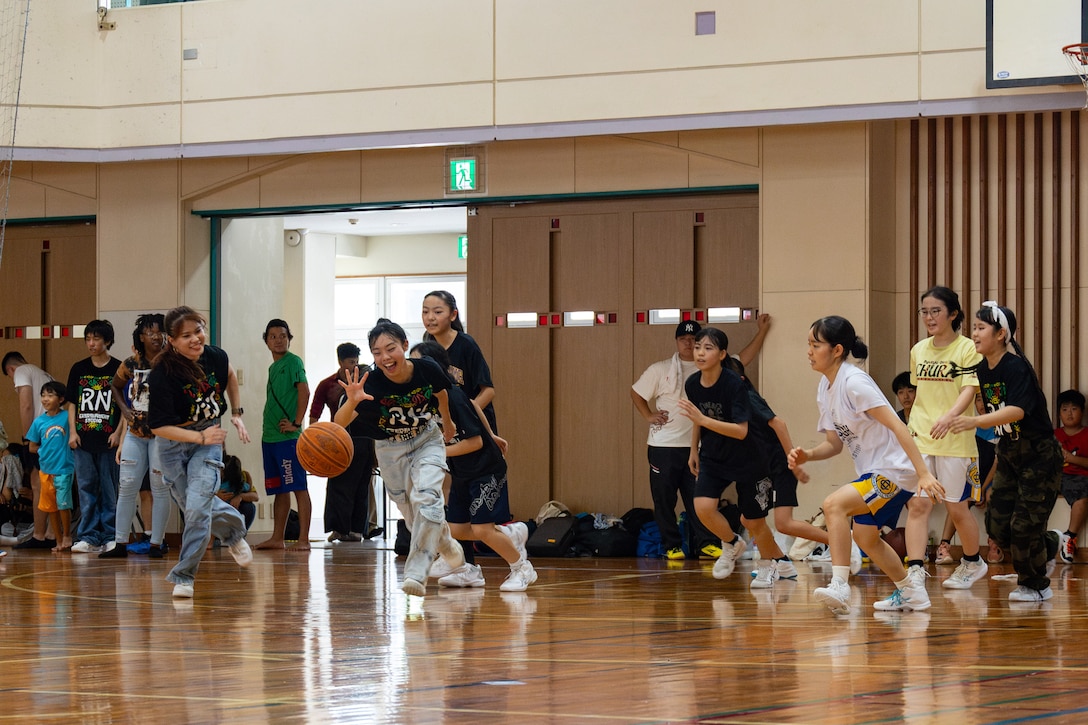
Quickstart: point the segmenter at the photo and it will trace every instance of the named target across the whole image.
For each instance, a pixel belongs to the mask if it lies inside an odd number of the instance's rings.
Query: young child
[[[815,589],[814,596],[836,614],[849,614],[851,519],[855,541],[896,585],[895,591],[886,599],[874,603],[874,608],[881,611],[924,610],[932,606],[924,586],[911,582],[897,552],[879,536],[881,526],[897,520],[904,504],[917,488],[943,496],[944,488],[929,472],[905,424],[899,420],[884,395],[869,375],[846,360],[851,354],[860,361],[868,357],[868,349],[848,320],[835,315],[814,321],[808,335],[808,356],[811,367],[822,376],[818,389],[819,429],[827,438],[811,449],[793,448],[788,457],[790,467],[795,469],[807,461],[828,459],[848,449],[854,461],[857,479],[828,495],[823,504],[831,547],[833,578],[828,586]]]
[[[1063,463],[1061,489],[1061,494],[1070,507],[1069,526],[1060,538],[1059,555],[1066,564],[1074,563],[1077,547],[1077,534],[1088,519],[1088,430],[1082,424],[1086,396],[1075,390],[1065,390],[1058,395],[1056,403],[1059,409],[1060,426],[1056,427],[1055,434],[1062,447]]]
[[[70,551],[72,547],[71,526],[72,493],[74,467],[74,458],[69,443],[69,416],[66,407],[66,387],[59,382],[51,381],[44,384],[41,389],[41,402],[45,412],[34,420],[26,436],[30,444],[30,452],[38,454],[41,489],[39,508],[49,514],[51,522],[58,539],[54,552]]]
[[[750,532],[762,556],[752,588],[769,588],[778,577],[778,559],[783,556],[765,520],[773,499],[773,487],[763,453],[749,436],[749,425],[753,418],[751,404],[744,383],[739,375],[724,367],[728,354],[728,337],[717,328],[703,328],[696,335],[694,357],[698,372],[689,377],[685,384],[686,399],[678,401],[679,412],[693,422],[692,442],[689,465],[696,478],[695,505],[698,519],[723,541],[722,553],[713,566],[713,577],[724,580],[734,571],[736,559],[747,547],[719,511],[719,500],[723,491],[735,480],[743,524]]]
[[[986,515],[988,533],[999,545],[1010,548],[1019,586],[1009,595],[1010,602],[1038,603],[1053,598],[1046,566],[1058,547],[1057,537],[1045,529],[1061,486],[1062,450],[1054,434],[1044,395],[1033,370],[1015,339],[1016,319],[1012,311],[993,302],[987,302],[976,312],[971,338],[982,357],[977,374],[988,413],[980,416],[960,416],[952,421],[952,430],[958,432],[979,427],[994,427],[998,433],[997,466]]]
[[[347,382],[339,382],[345,391],[345,401],[336,414],[334,422],[348,429],[350,433],[374,439],[376,455],[389,498],[397,505],[411,531],[411,545],[404,567],[401,588],[408,595],[424,597],[428,572],[437,554],[441,554],[452,571],[464,565],[464,551],[452,537],[446,522],[442,487],[447,469],[444,440],[451,441],[456,434],[448,402],[449,377],[436,363],[427,359],[410,360],[406,356],[408,349],[407,336],[401,326],[382,317],[367,336],[375,364],[361,375],[357,369],[349,373]],[[441,430],[436,422],[441,416]]]
[[[454,538],[463,541],[482,541],[504,559],[510,567],[510,573],[500,587],[500,591],[515,592],[523,591],[538,578],[527,556],[525,546],[529,529],[521,522],[500,526],[495,525],[495,507],[507,485],[506,477],[507,465],[499,444],[494,438],[481,409],[456,385],[448,389],[450,411],[458,435],[446,445],[446,454],[452,480],[447,505],[447,520]],[[486,584],[480,566],[467,562],[461,567],[438,579],[439,586],[478,587]],[[435,340],[416,344],[411,351],[411,358],[429,357],[445,369],[450,368],[445,349]]]

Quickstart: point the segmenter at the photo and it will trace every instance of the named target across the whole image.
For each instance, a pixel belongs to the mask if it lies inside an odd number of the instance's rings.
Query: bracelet
[[[236,417],[244,415],[244,408],[239,407],[231,410],[232,417]]]

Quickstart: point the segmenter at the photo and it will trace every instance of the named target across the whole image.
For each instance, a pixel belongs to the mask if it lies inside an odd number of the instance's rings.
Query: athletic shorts
[[[262,442],[262,448],[265,476],[265,491],[267,495],[274,495],[307,490],[307,474],[299,462],[296,455],[297,440],[274,442]]]
[[[487,475],[478,478],[467,480],[453,480],[450,489],[446,515],[448,523],[496,524],[496,513],[502,501],[507,499],[507,476]]]
[[[797,493],[798,481],[793,472],[787,469],[772,476],[772,481],[774,493],[774,507],[798,507],[798,502]]]
[[[766,518],[768,511],[772,508],[774,493],[772,481],[767,476],[756,480],[748,479],[736,481],[738,499],[737,504],[744,518],[753,520]],[[711,474],[700,466],[700,473],[697,479],[694,495],[697,498],[702,497],[720,499],[723,492],[733,482]]]
[[[974,478],[978,477],[977,458],[965,457],[923,455],[925,465],[932,475],[942,484],[946,493],[944,501],[956,503],[970,499],[972,487],[972,467],[974,467]],[[921,498],[928,498],[924,492],[920,491],[916,494]]]
[[[912,492],[899,488],[893,481],[879,474],[869,473],[849,484],[860,493],[870,513],[857,515],[852,518],[858,524],[875,526],[879,528],[885,526],[895,527],[904,505],[913,496]]]
[[[1088,477],[1063,473],[1061,480],[1061,494],[1067,503],[1071,506],[1077,501],[1088,497]]]
[[[38,509],[44,512],[51,513],[61,510],[71,510],[73,506],[72,498],[73,474],[64,474],[54,475],[43,473],[39,469],[38,473],[41,486]]]

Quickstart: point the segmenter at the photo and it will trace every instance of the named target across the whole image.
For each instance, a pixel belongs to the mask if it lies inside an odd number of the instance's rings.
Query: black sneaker
[[[148,553],[150,558],[163,559],[169,548],[168,543],[164,542],[159,545],[151,544]]]
[[[39,540],[32,537],[25,541],[14,546],[13,549],[53,549],[56,545],[56,541],[53,539],[49,539]]]
[[[126,558],[128,554],[128,548],[127,544],[117,543],[110,549],[99,553],[98,558]]]

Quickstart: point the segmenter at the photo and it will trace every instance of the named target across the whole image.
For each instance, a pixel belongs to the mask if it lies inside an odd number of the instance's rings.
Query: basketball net
[[[0,0],[0,263],[2,259],[8,212],[12,170],[14,155],[16,125],[29,14],[30,0]]]
[[[1088,110],[1088,44],[1084,43],[1063,46],[1062,51],[1073,73],[1077,75],[1085,89],[1086,93],[1086,102],[1084,108]]]

